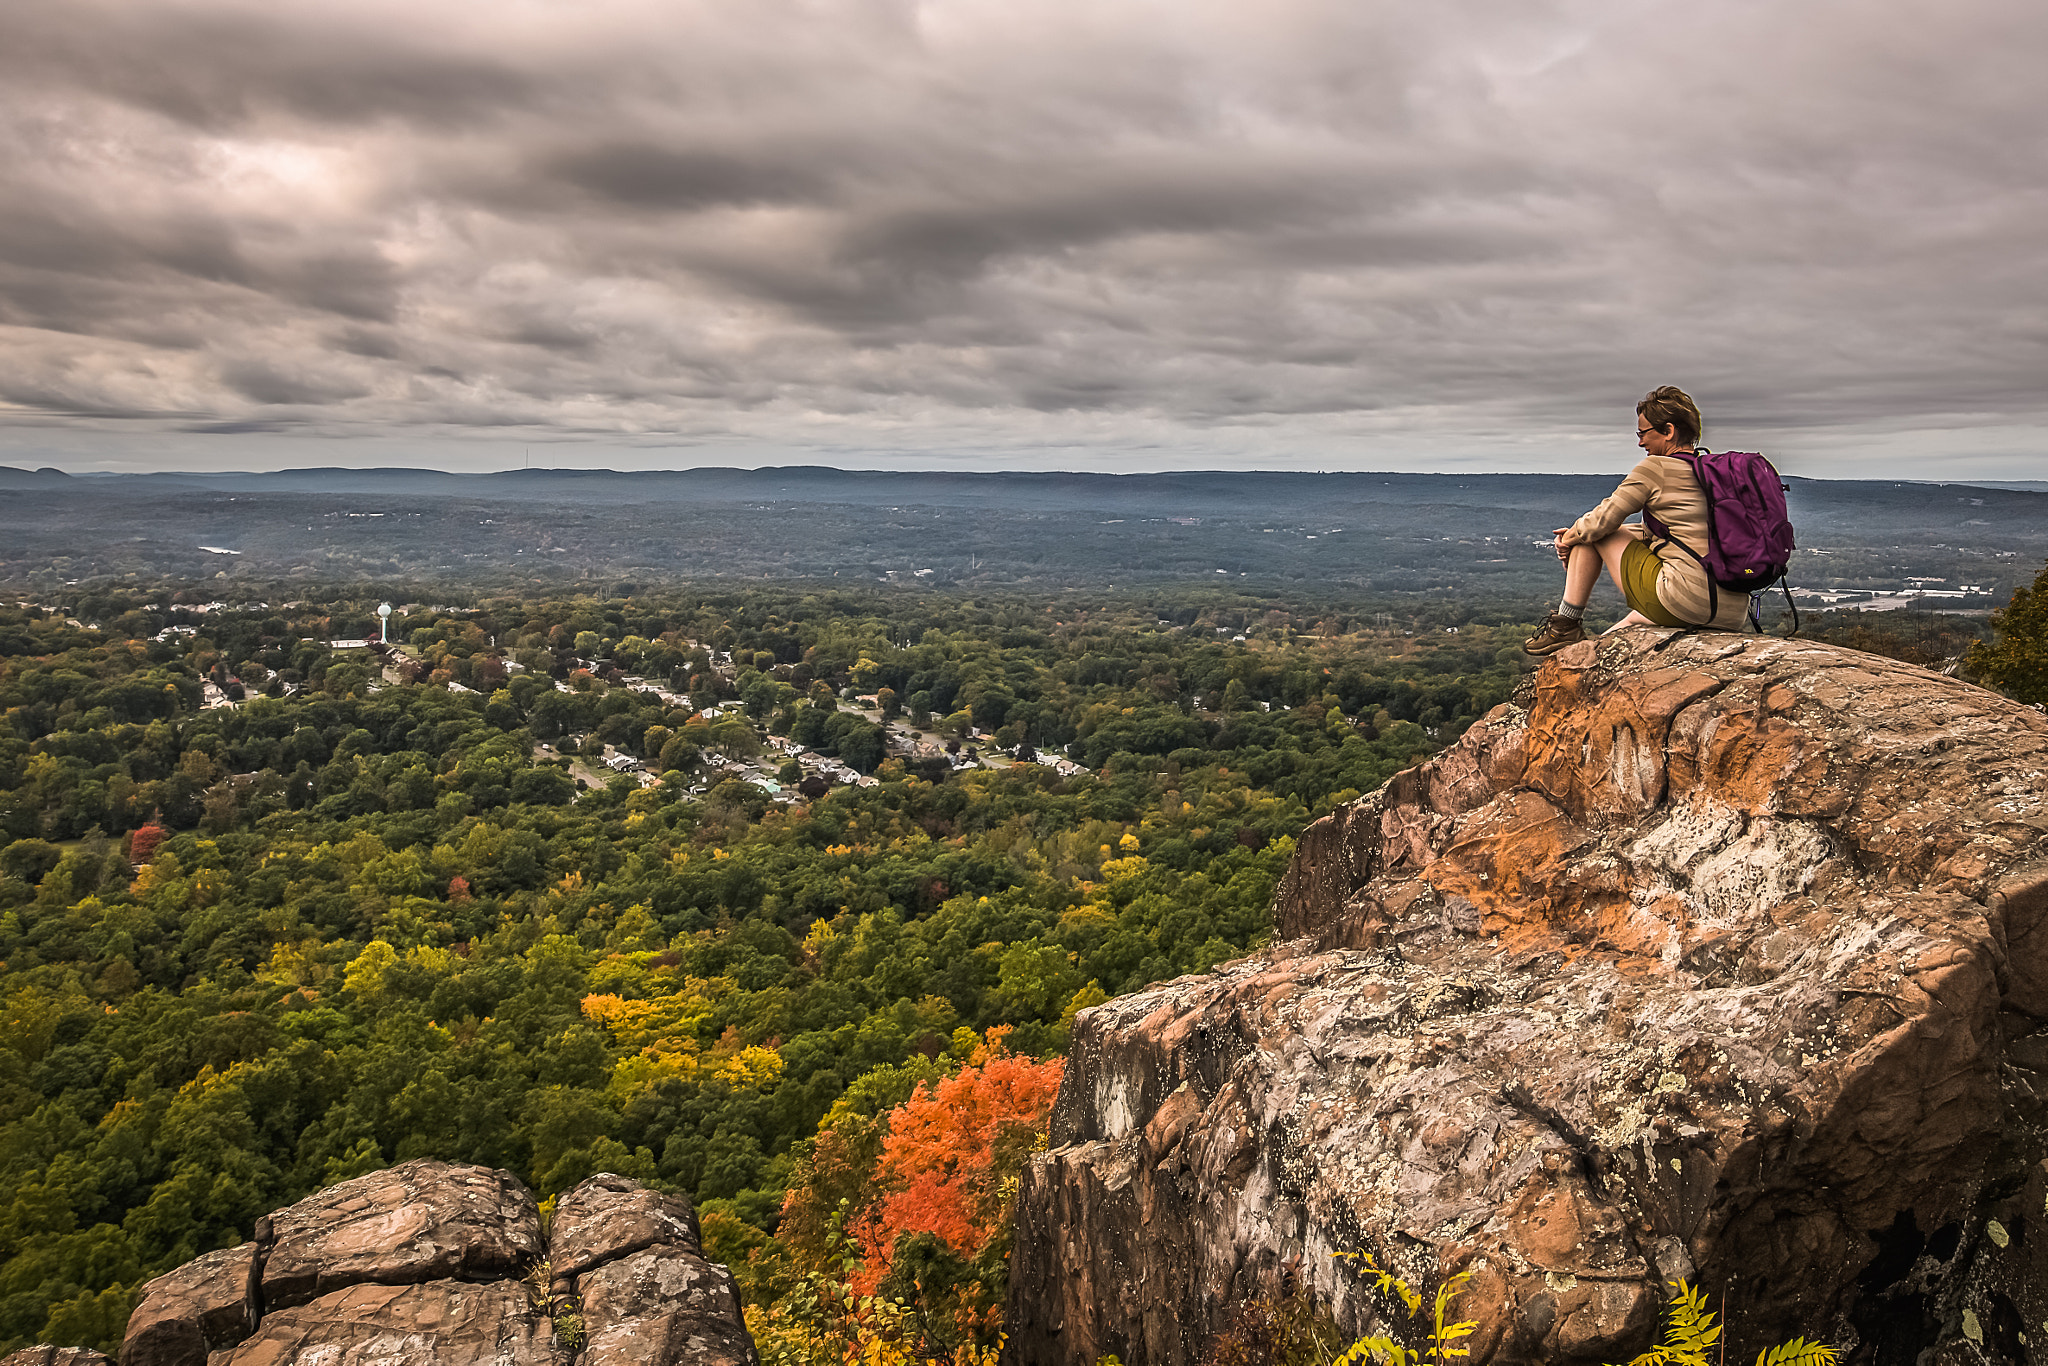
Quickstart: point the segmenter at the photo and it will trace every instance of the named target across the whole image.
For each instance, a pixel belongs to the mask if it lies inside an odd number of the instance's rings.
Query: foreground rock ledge
[[[2048,1081],[2048,722],[2040,713],[1910,665],[1801,642],[1643,629],[1567,648],[1442,755],[1309,828],[1275,899],[1277,944],[1267,952],[1082,1012],[1047,1151],[1020,1183],[1007,1359],[1036,1366],[1190,1363],[1241,1302],[1301,1276],[1355,1332],[1382,1308],[1334,1252],[1365,1249],[1418,1283],[1461,1268],[1475,1273],[1459,1315],[1481,1321],[1472,1363],[1621,1360],[1648,1343],[1670,1278],[1687,1277],[1726,1300],[1733,1361],[1798,1332],[1827,1338],[1868,1363],[2034,1361],[2048,1340],[2048,1180],[2042,1100]]]
[[[259,1221],[253,1242],[206,1255],[146,1285],[120,1351],[121,1366],[350,1366],[398,1362],[427,1366],[534,1366],[578,1360],[597,1366],[758,1366],[730,1273],[703,1259],[690,1202],[605,1173],[562,1195],[548,1239],[530,1192],[507,1172],[419,1160],[343,1183]],[[89,1366],[106,1358],[76,1349],[36,1347],[10,1357],[1,1366]],[[571,1312],[579,1316],[584,1340],[572,1345],[557,1340],[556,1321]]]

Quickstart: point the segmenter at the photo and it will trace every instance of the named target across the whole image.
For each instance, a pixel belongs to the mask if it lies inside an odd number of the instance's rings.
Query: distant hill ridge
[[[660,470],[561,469],[460,473],[419,468],[312,467],[277,471],[106,473],[71,475],[48,466],[32,471],[0,465],[0,489],[82,489],[154,496],[169,490],[250,493],[421,495],[515,501],[572,499],[596,503],[627,501],[779,501],[875,504],[1000,504],[1030,507],[1125,507],[1214,502],[1218,511],[1241,511],[1247,491],[1278,500],[1299,494],[1304,512],[1334,500],[1351,502],[1586,507],[1612,489],[1619,475],[1490,473],[1480,474],[1192,470],[1149,473],[849,470],[826,466]],[[2030,499],[2048,495],[2048,481],[1985,481],[1819,480],[1787,476],[1794,488],[1810,493],[1837,490],[1862,496],[1893,490],[1919,501],[1930,487],[1978,490]]]

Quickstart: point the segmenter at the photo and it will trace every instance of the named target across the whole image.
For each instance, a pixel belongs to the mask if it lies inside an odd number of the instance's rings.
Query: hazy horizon
[[[1378,476],[1402,480],[1590,480],[1595,488],[1612,472],[1489,469],[1453,470],[1239,468],[1190,466],[1140,470],[1106,470],[1056,466],[988,468],[935,464],[926,467],[833,465],[814,462],[777,464],[710,464],[626,468],[615,465],[546,466],[542,465],[457,469],[415,464],[365,465],[281,465],[269,468],[227,467],[204,469],[170,467],[117,470],[66,470],[53,466],[27,467],[0,462],[0,476],[57,474],[73,480],[172,479],[264,481],[267,477],[299,476],[295,487],[324,492],[376,491],[360,483],[360,476],[397,475],[459,479],[523,475],[563,475],[665,478],[695,474],[722,476],[719,497],[730,494],[733,478],[780,475],[794,479],[841,475],[886,476],[954,480],[965,476],[979,479],[1090,478],[1189,481],[1240,477],[1367,479]],[[2025,493],[2048,492],[2048,479],[1969,478],[1851,473],[1822,476],[1789,476],[1813,484],[1966,486]],[[316,476],[334,476],[342,482],[327,489]],[[1179,492],[1169,484],[1161,496]],[[25,489],[39,485],[16,483],[13,487]]]
[[[855,464],[796,459],[758,462],[726,461],[633,467],[596,461],[571,465],[495,465],[478,462],[466,468],[414,463],[352,464],[335,461],[319,464],[282,463],[258,465],[90,467],[45,463],[37,466],[0,460],[0,468],[34,472],[49,468],[74,477],[141,475],[216,477],[332,471],[345,473],[402,472],[459,476],[528,473],[661,475],[719,471],[753,473],[806,470],[852,473],[923,475],[988,475],[1021,474],[1136,476],[1196,476],[1221,474],[1332,475],[1427,475],[1461,477],[1551,475],[1576,477],[1620,474],[1613,469],[1409,468],[1359,466],[1355,469],[1264,466],[1187,465],[1139,469],[1085,468],[1077,465],[1012,463],[999,467],[944,463],[945,456],[931,455],[924,464]],[[1943,470],[1920,472],[1837,469],[1825,474],[1808,475],[1786,470],[1793,477],[1837,481],[1871,480],[1884,482],[2048,488],[2048,478],[2023,478],[1989,474],[1972,477]],[[2018,467],[2031,471],[2042,467],[2035,463]]]

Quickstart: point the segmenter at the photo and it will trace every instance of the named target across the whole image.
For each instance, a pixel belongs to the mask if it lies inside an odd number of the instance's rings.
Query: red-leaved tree
[[[130,837],[129,862],[139,869],[151,862],[159,846],[168,838],[170,832],[153,817],[150,822],[136,829]]]

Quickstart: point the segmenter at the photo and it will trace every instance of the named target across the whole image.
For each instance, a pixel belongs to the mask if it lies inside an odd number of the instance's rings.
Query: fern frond
[[[1669,1283],[1673,1287],[1671,1332],[1683,1337],[1711,1342],[1718,1337],[1720,1329],[1714,1325],[1715,1315],[1707,1309],[1705,1293],[1680,1279]]]
[[[1422,1296],[1411,1288],[1407,1282],[1380,1267],[1370,1254],[1365,1252],[1344,1252],[1337,1255],[1357,1262],[1369,1272],[1376,1288],[1383,1294],[1392,1294],[1402,1302],[1412,1316],[1419,1312],[1422,1304]]]
[[[1760,1353],[1756,1366],[1835,1366],[1839,1359],[1836,1349],[1823,1343],[1809,1341],[1800,1336]]]
[[[1370,1363],[1383,1362],[1390,1366],[1420,1366],[1420,1355],[1384,1336],[1370,1335],[1360,1338],[1333,1362],[1331,1366],[1366,1366]]]
[[[1663,1342],[1632,1360],[1629,1366],[1711,1366],[1709,1351],[1721,1338],[1722,1328],[1713,1322],[1715,1315],[1707,1309],[1705,1294],[1682,1280],[1670,1281],[1672,1292]]]
[[[1471,1273],[1465,1271],[1451,1278],[1441,1285],[1436,1293],[1434,1307],[1435,1312],[1434,1317],[1437,1331],[1441,1334],[1449,1305],[1463,1292],[1463,1283],[1470,1279]]]
[[[1435,1296],[1433,1329],[1428,1340],[1431,1359],[1440,1365],[1444,1358],[1470,1356],[1469,1349],[1449,1347],[1449,1343],[1472,1333],[1478,1328],[1476,1320],[1445,1324],[1449,1305],[1462,1294],[1464,1286],[1473,1276],[1472,1271],[1464,1271],[1447,1278],[1439,1287]]]

